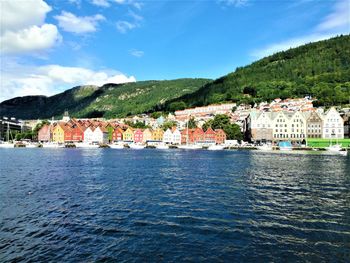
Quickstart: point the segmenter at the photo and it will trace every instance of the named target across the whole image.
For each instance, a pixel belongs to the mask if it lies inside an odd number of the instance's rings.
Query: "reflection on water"
[[[350,162],[349,157],[314,154],[296,154],[235,151],[224,151],[220,152],[171,150],[167,151],[148,150],[76,149],[0,149],[0,261],[124,261],[280,261],[286,259],[290,261],[348,261],[350,253]]]

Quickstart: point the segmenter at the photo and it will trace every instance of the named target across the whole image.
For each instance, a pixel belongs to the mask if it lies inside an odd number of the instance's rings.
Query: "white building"
[[[92,127],[88,127],[84,132],[84,142],[87,143],[108,143],[108,133],[105,129],[100,127],[94,128]]]
[[[342,118],[335,108],[331,107],[325,114],[323,118],[323,138],[328,139],[334,138],[339,139],[343,139],[344,137],[344,122]]]
[[[166,143],[171,144],[173,140],[173,134],[172,132],[169,128],[164,132],[163,137],[163,142]]]
[[[181,143],[181,133],[176,127],[174,130],[173,128],[172,135],[172,142],[170,143],[175,144],[176,144],[180,145]]]

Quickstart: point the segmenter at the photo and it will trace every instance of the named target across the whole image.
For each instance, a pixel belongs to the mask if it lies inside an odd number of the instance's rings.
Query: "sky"
[[[44,95],[49,96],[79,85],[102,85],[106,83],[121,83],[148,80],[156,80],[186,78],[218,78],[267,55],[293,47],[343,34],[350,34],[350,0],[191,0],[65,0],[0,0],[0,102],[17,96],[36,95]]]

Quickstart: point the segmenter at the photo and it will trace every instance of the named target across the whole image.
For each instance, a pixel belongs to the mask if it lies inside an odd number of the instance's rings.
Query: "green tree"
[[[195,117],[191,117],[188,122],[188,124],[187,124],[189,129],[192,129],[197,128],[197,123],[194,118]]]
[[[168,128],[170,129],[178,124],[174,121],[168,121],[164,123],[163,124],[161,127],[165,132]]]
[[[177,102],[172,102],[169,106],[169,111],[173,112],[178,110],[182,110],[186,108],[186,106],[187,106],[185,102],[181,101]]]

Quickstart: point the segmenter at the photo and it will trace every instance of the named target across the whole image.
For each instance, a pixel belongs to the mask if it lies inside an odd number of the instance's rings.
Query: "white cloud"
[[[116,83],[116,84],[136,81],[135,76],[127,76],[117,71],[111,70],[95,71],[90,69],[78,67],[66,67],[58,65],[47,65],[39,67],[33,66],[25,66],[21,65],[16,62],[12,63],[8,62],[1,70],[1,83],[0,102],[4,100],[19,96],[38,95],[44,95],[49,96],[65,90],[74,86],[83,85],[95,85],[100,86],[106,83]]]
[[[10,31],[6,31],[0,38],[0,49],[3,53],[10,54],[15,54],[38,51],[52,47],[55,43],[59,42],[61,38],[59,34],[56,26],[51,24],[45,24],[41,26],[33,26],[14,32]]]
[[[335,4],[333,12],[326,17],[317,27],[317,30],[320,31],[338,29],[347,28],[348,31],[350,31],[350,1],[346,0],[341,0],[343,1],[339,1]]]
[[[116,23],[117,30],[121,33],[126,33],[128,31],[133,29],[137,27],[137,24],[126,21],[121,21],[121,20]]]
[[[140,57],[144,56],[144,51],[132,49],[131,51],[130,49],[130,53],[132,56],[140,58]]]
[[[109,0],[92,0],[91,3],[97,6],[104,7],[109,7],[110,5],[108,1]]]
[[[19,30],[35,25],[41,25],[44,23],[47,13],[51,11],[51,7],[41,0],[22,1],[16,0],[0,0],[1,13],[0,20],[1,24],[0,28],[1,32],[8,31],[15,31]]]
[[[46,14],[51,11],[51,7],[41,0],[22,1],[16,0],[4,0],[0,2],[1,12],[0,20],[1,24],[0,37],[0,49],[3,54],[15,54],[30,53],[47,49],[52,47],[61,40],[61,37],[56,26],[52,24],[45,24]]]
[[[340,0],[335,3],[334,7],[332,12],[323,19],[321,21],[311,32],[310,34],[289,39],[276,43],[271,44],[263,48],[252,51],[250,55],[256,58],[261,58],[266,56],[271,55],[277,52],[282,51],[312,42],[328,39],[337,35],[350,33],[350,2],[347,0]]]
[[[97,30],[98,22],[101,21],[105,20],[105,17],[99,14],[92,16],[79,17],[69,12],[63,11],[62,11],[61,15],[55,16],[55,19],[57,19],[59,23],[59,26],[65,31],[75,33],[79,33],[77,34],[84,33],[93,32]]]

